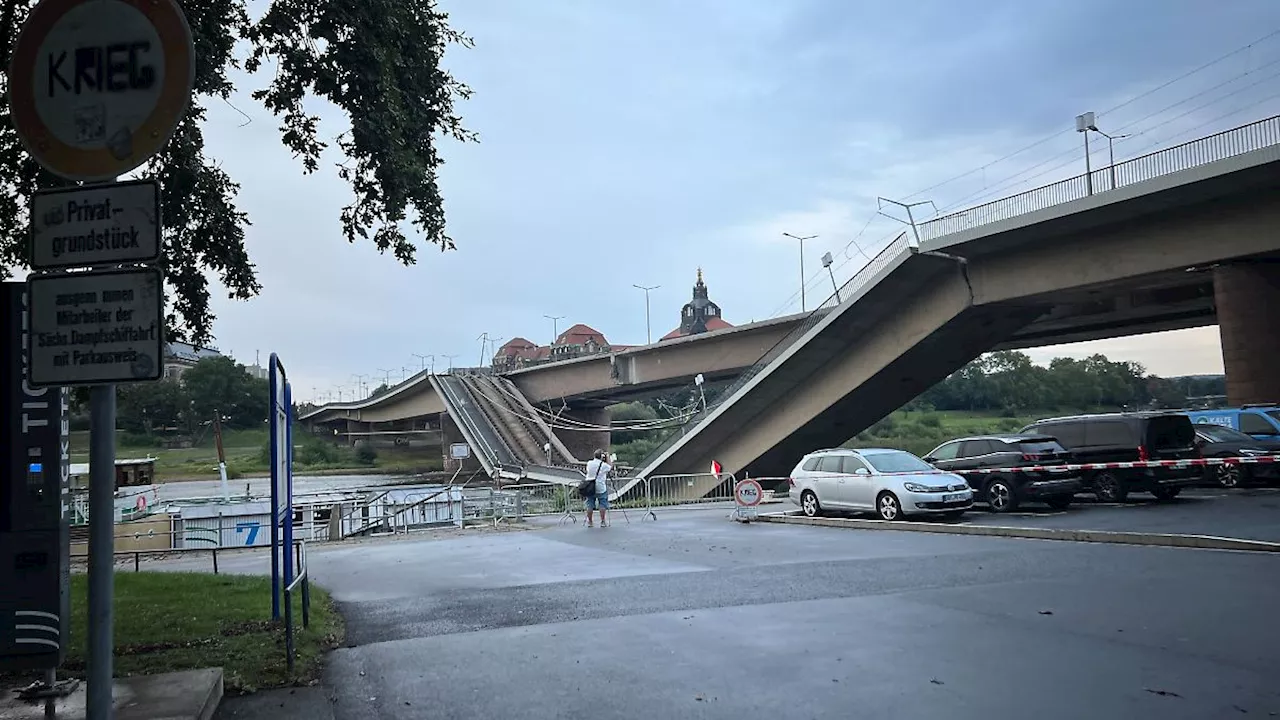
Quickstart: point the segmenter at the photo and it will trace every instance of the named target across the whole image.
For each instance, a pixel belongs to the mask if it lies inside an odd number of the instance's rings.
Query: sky
[[[1085,160],[1074,116],[1095,110],[1099,127],[1115,135],[1119,161],[1280,112],[1280,33],[1280,3],[1270,0],[1031,3],[1010,0],[849,3],[842,0],[652,0],[641,4],[594,0],[441,0],[453,26],[474,37],[475,48],[452,47],[445,64],[476,93],[457,107],[480,143],[443,141],[441,182],[453,252],[423,246],[417,264],[405,268],[367,244],[348,245],[340,233],[339,212],[352,195],[332,170],[336,155],[309,177],[278,141],[277,121],[248,96],[266,78],[240,77],[239,92],[228,104],[212,103],[206,128],[208,151],[242,185],[239,203],[252,219],[247,242],[264,290],[248,303],[215,297],[215,346],[245,363],[279,352],[300,399],[349,399],[358,374],[373,384],[417,371],[434,354],[436,368],[480,363],[483,334],[502,342],[518,335],[542,344],[571,322],[587,323],[618,344],[641,344],[646,338],[644,293],[632,285],[661,286],[650,294],[653,338],[676,327],[699,267],[726,320],[738,324],[800,311],[800,245],[781,233],[818,236],[803,245],[808,307],[828,297],[832,284],[819,259],[830,251],[841,283],[906,227],[877,213],[877,197],[934,204],[916,208],[917,221],[1080,174]],[[1164,375],[1222,372],[1216,327],[1032,350],[1034,360],[1102,353]],[[341,112],[317,103],[328,137],[346,128]],[[1106,143],[1095,142],[1092,163],[1106,165]]]

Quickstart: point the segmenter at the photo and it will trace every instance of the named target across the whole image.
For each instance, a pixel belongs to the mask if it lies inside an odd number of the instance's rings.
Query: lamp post
[[[833,266],[833,257],[831,253],[827,252],[821,257],[823,267],[829,270],[830,275],[837,303],[841,302],[839,294],[839,289],[834,278]]]
[[[801,289],[802,313],[806,311],[805,282],[804,261],[804,241],[816,238],[819,235],[801,236],[797,236],[784,231],[783,235],[799,241],[800,247],[800,265]]]
[[[633,283],[633,287],[643,291],[645,295],[646,321],[646,332],[647,344],[652,344],[650,317],[650,291],[660,288],[662,286],[643,286]]]
[[[434,360],[435,356],[430,354],[423,355],[414,353],[413,357],[420,359],[422,363],[422,369],[427,369],[427,361],[430,360],[431,374],[434,374]]]
[[[553,324],[553,338],[552,343],[553,345],[558,337],[558,320],[563,318],[566,316],[552,316],[543,314],[545,315],[542,317],[552,320]]]
[[[1108,140],[1110,189],[1115,189],[1117,185],[1114,152],[1114,140],[1129,137],[1128,134],[1111,135],[1097,128],[1095,113],[1089,112],[1076,117],[1077,131],[1085,134],[1086,168],[1088,173],[1090,166],[1088,136],[1089,131],[1097,132]],[[1091,172],[1087,183],[1088,193],[1092,194]]]
[[[445,354],[441,356],[448,360],[448,370],[452,371],[453,365],[453,359],[459,356],[455,354]]]
[[[356,389],[353,389],[353,395],[352,393],[353,400],[356,400],[357,389],[361,398],[364,396],[365,380],[369,378],[369,375],[357,374],[352,376],[356,383]]]
[[[1095,128],[1095,113],[1091,112],[1087,112],[1076,117],[1076,131],[1084,135],[1084,143],[1086,166],[1086,184],[1087,194],[1092,195],[1093,193],[1091,162],[1089,143],[1089,130]]]

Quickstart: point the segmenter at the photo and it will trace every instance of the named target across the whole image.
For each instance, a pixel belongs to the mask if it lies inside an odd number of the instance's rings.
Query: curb
[[[880,520],[829,518],[811,518],[783,513],[760,513],[755,520],[763,522],[868,530],[883,530],[960,535],[983,536],[1082,542],[1258,552],[1280,553],[1280,543],[1203,535],[1173,534],[1068,529],[946,524],[914,522],[892,522]]]

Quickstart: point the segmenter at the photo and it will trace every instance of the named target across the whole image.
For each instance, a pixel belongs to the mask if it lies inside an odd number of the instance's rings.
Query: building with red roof
[[[539,346],[524,338],[518,337],[507,342],[496,351],[492,362],[493,369],[499,372],[508,372],[533,365],[591,355],[627,349],[631,346],[615,346],[610,344],[601,332],[587,325],[578,323],[560,333],[550,346]]]

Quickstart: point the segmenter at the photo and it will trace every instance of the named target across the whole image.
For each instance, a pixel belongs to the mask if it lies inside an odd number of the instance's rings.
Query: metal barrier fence
[[[811,311],[805,319],[779,340],[752,365],[739,375],[734,382],[723,391],[718,402],[690,415],[686,421],[640,463],[636,467],[647,469],[667,451],[718,408],[728,402],[748,383],[818,325],[831,310],[843,302],[855,299],[864,288],[868,287],[880,272],[898,257],[910,251],[910,244],[905,231],[882,250],[867,264],[815,309]]]
[[[1280,115],[1194,140],[1047,185],[917,224],[920,241],[934,240],[945,236],[1041,210],[1112,190],[1268,147],[1280,144]]]

